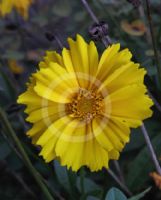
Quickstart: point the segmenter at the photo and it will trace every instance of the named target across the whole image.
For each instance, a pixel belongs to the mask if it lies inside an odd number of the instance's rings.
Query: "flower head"
[[[13,9],[16,9],[19,14],[25,19],[29,18],[28,17],[28,11],[30,6],[33,1],[34,0],[0,0],[0,13],[3,17],[4,16],[12,12]]]
[[[136,20],[130,23],[128,21],[124,20],[121,22],[121,26],[124,31],[130,35],[136,36],[140,36],[144,35],[146,31],[146,27],[144,23],[140,20]]]
[[[151,116],[153,112],[149,109],[153,104],[147,94],[147,90],[143,82],[146,71],[137,64],[131,61],[132,56],[128,48],[119,52],[120,46],[118,43],[108,47],[103,53],[100,59],[95,45],[92,40],[88,45],[80,35],[77,35],[76,41],[68,38],[69,49],[64,48],[61,56],[55,52],[48,52],[43,61],[40,63],[38,71],[32,75],[27,91],[18,97],[18,103],[25,104],[27,107],[25,111],[28,114],[27,121],[33,123],[33,127],[28,131],[27,135],[32,138],[33,143],[42,147],[40,154],[48,162],[54,159],[58,159],[62,165],[66,165],[76,171],[82,166],[88,166],[92,171],[96,171],[104,167],[108,168],[108,161],[111,159],[118,159],[120,153],[123,149],[125,145],[129,140],[130,128],[135,128],[141,125],[143,120]]]

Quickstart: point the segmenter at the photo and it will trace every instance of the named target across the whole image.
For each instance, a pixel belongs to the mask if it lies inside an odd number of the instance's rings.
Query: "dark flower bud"
[[[55,40],[55,36],[50,32],[46,32],[45,35],[47,39],[47,40],[51,41]]]
[[[89,29],[89,33],[92,39],[96,41],[100,40],[106,36],[108,35],[108,25],[106,23],[102,21],[103,22],[101,22],[98,24],[96,24],[96,23],[92,25]]]

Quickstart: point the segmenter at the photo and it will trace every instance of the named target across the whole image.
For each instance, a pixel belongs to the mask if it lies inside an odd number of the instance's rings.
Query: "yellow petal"
[[[85,143],[85,148],[84,159],[85,165],[87,165],[90,169],[92,171],[97,171],[102,169],[103,167],[108,168],[108,164],[109,158],[108,153],[97,141],[94,136],[93,130],[92,126],[88,126],[88,132],[91,132],[93,135],[93,139],[89,140]]]
[[[112,149],[109,153],[109,159],[111,159],[118,160],[120,155],[118,151],[113,149],[113,151]]]
[[[98,67],[98,60],[99,58],[97,49],[94,42],[92,40],[88,46],[89,63],[89,68],[90,76],[95,77]]]
[[[112,108],[111,112],[111,116],[123,118],[125,122],[127,117],[127,119],[131,119],[128,123],[131,121],[131,127],[133,127],[132,121],[132,119],[136,120],[140,120],[140,124],[142,120],[147,118],[151,116],[152,114],[152,110],[151,112],[150,108],[153,104],[152,100],[145,94],[147,92],[146,87],[142,84],[133,84],[120,89],[114,92],[106,97],[105,101],[107,104],[111,103]],[[134,126],[137,124],[133,123],[135,124]]]
[[[50,162],[51,160],[55,158],[56,154],[55,153],[55,146],[57,141],[61,135],[63,130],[67,125],[70,121],[70,118],[67,116],[66,116],[59,119],[49,126],[47,129],[39,139],[37,142],[37,145],[41,145],[42,147],[42,151],[41,149],[40,155],[42,155],[46,162]]]
[[[60,158],[62,165],[67,165],[68,169],[70,166],[75,171],[79,169],[82,165],[83,153],[84,152],[83,148],[85,140],[86,128],[85,124],[84,126],[80,125],[82,123],[78,120],[72,120],[62,132],[61,136],[59,138],[58,143],[57,141],[55,152],[56,150],[56,155]]]
[[[65,69],[60,66],[56,63],[50,63],[50,68],[42,69],[38,72],[35,75],[36,81],[36,85],[34,88],[35,92],[40,96],[46,99],[56,102],[62,103],[66,103],[70,102],[71,93],[72,95],[74,90],[74,93],[77,87],[73,79],[70,79],[70,82],[69,79],[70,77]]]
[[[68,42],[70,47],[70,52],[73,64],[74,70],[76,74],[77,78],[79,82],[79,85],[84,88],[88,88],[87,87],[89,83],[89,66],[88,49],[88,45],[80,35],[77,35],[77,40],[75,41],[70,38],[68,38]]]
[[[53,137],[45,144],[45,145],[42,149],[39,155],[43,156],[44,160],[47,162],[49,162],[54,159],[56,155],[55,152],[55,145],[57,138]]]
[[[146,71],[142,68],[139,69],[139,64],[134,64],[133,62],[129,62],[128,64],[122,66],[116,70],[110,75],[109,76],[104,82],[99,89],[100,92],[102,89],[106,89],[108,93],[110,93],[119,89],[127,85],[134,84],[143,84],[145,73],[146,75]]]
[[[12,0],[2,0],[0,4],[0,13],[3,17],[4,16],[9,13],[10,13],[13,7],[13,5]]]
[[[97,75],[97,78],[101,81],[103,81],[107,79],[107,77],[111,75],[115,70],[120,68],[120,67],[129,63],[131,59],[132,55],[130,51],[127,49],[125,49],[119,52],[117,52],[115,51],[119,48],[115,48],[118,46],[116,46],[113,51],[111,46],[111,52],[107,56],[105,61],[102,65],[102,67],[100,64],[100,69]]]
[[[59,118],[55,122],[51,123],[51,124],[42,135],[38,141],[37,142],[38,145],[44,146],[48,141],[51,137],[56,137],[57,139],[61,136],[62,132],[62,129],[65,128],[70,121],[70,118],[67,116],[63,116],[65,117]]]
[[[114,118],[111,118],[110,123],[109,121],[111,129],[113,130],[115,134],[120,140],[124,145],[128,142],[129,142],[129,138],[130,130],[128,126],[126,124],[119,120]]]
[[[61,158],[60,159],[62,165],[67,165],[68,168],[72,167],[72,170],[77,171],[81,166],[86,165],[93,171],[98,170],[105,166],[106,168],[108,165],[108,154],[96,141],[94,137],[90,138],[89,136],[88,138],[89,133],[85,124],[84,123],[84,127],[81,122],[78,121],[80,120],[73,120],[63,131],[56,145],[56,155]]]
[[[83,38],[84,37],[82,37],[78,34],[77,33],[76,41],[78,50],[80,57],[82,72],[85,74],[89,74],[89,65],[88,50],[88,45]]]
[[[76,84],[79,88],[78,83],[80,82],[78,82],[76,73],[73,65],[71,56],[70,51],[65,48],[63,48],[62,55],[64,64],[66,69],[69,74],[69,80],[71,79],[75,82],[75,86]]]
[[[40,67],[44,68],[49,67],[50,63],[50,62],[54,62],[59,64],[60,66],[64,67],[64,63],[62,58],[60,54],[59,54],[55,51],[47,51],[46,54],[45,58],[44,56],[44,61],[40,62],[39,67],[42,68]]]
[[[109,121],[109,122],[104,125],[101,126],[103,127],[101,127],[104,134],[109,141],[112,145],[113,149],[117,150],[118,151],[122,151],[122,150],[124,146],[122,140],[120,140],[120,135],[118,138],[118,134],[117,136],[116,131],[113,127],[110,120]],[[99,119],[97,123],[101,123],[101,119],[100,121]],[[112,150],[111,148],[110,150]],[[103,144],[103,141],[102,142]]]
[[[120,44],[113,44],[113,45],[108,47],[103,53],[100,59],[99,65],[98,66],[97,77],[100,81],[105,77],[106,77],[108,73],[107,73],[111,65],[110,63],[112,58],[116,55],[117,55],[118,52],[120,48]]]
[[[104,128],[102,128],[103,125],[104,127],[103,123],[101,127],[101,122],[102,121],[98,121],[97,119],[94,119],[92,123],[93,130],[94,136],[100,145],[108,151],[111,151],[114,147],[113,145],[104,131]]]
[[[39,132],[42,131],[43,132],[46,128],[46,124],[42,121],[44,120],[40,121],[34,124],[30,130],[26,133],[29,137],[33,137],[35,135]]]
[[[61,117],[67,113],[65,113],[65,109],[64,105],[54,104],[56,105],[50,106],[42,107],[39,109],[32,111],[27,118],[26,121],[33,123],[34,123],[41,120],[46,118],[50,118],[52,116],[56,116],[56,115],[60,117]]]

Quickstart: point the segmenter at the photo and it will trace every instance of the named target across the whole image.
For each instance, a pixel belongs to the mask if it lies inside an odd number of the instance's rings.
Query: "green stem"
[[[46,200],[54,200],[54,199],[49,192],[45,184],[43,183],[42,178],[41,176],[33,166],[24,149],[16,134],[13,129],[7,117],[7,116],[4,111],[0,107],[0,121],[2,126],[12,138],[16,144],[18,149],[20,152],[22,156],[26,166],[31,173],[37,183],[41,189],[44,194],[44,195],[46,198]]]
[[[108,169],[108,172],[112,178],[117,182],[115,183],[119,183],[118,184],[131,198],[132,194],[130,190],[129,192],[129,190],[125,184],[123,183],[122,182],[111,169]]]
[[[158,52],[157,47],[156,41],[155,38],[154,30],[152,22],[152,19],[150,5],[150,0],[146,0],[147,14],[149,25],[151,35],[153,48],[155,56],[155,61],[157,66],[158,76],[159,82],[161,85],[161,65]]]

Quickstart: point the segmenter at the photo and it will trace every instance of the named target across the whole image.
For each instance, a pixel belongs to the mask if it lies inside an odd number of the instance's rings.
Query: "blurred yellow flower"
[[[16,60],[9,60],[8,63],[8,65],[11,71],[15,74],[20,74],[24,72],[24,70],[23,66],[20,66],[17,62]]]
[[[27,121],[33,123],[33,127],[26,134],[32,138],[33,143],[42,147],[41,154],[47,163],[54,159],[58,159],[62,165],[66,165],[76,171],[82,166],[87,166],[92,171],[97,171],[104,167],[108,168],[108,163],[110,159],[118,159],[120,153],[123,149],[125,145],[129,140],[130,128],[135,128],[141,125],[143,120],[151,116],[153,112],[149,109],[153,104],[152,100],[148,97],[146,87],[144,84],[144,76],[146,72],[140,65],[131,61],[132,55],[128,49],[120,50],[120,44],[115,44],[108,47],[99,59],[98,51],[93,41],[87,44],[80,35],[77,35],[76,41],[68,38],[69,49],[64,48],[61,55],[53,51],[47,53],[42,63],[40,61],[39,70],[31,76],[27,91],[19,96],[18,103],[25,104],[27,107],[25,111],[28,114]]]
[[[25,19],[29,18],[28,17],[28,11],[30,6],[33,1],[34,0],[0,0],[0,13],[3,17],[4,16],[12,12],[13,9],[16,9],[19,14]]]
[[[151,172],[153,173],[150,173],[150,175],[153,179],[155,183],[156,187],[158,187],[161,191],[161,176],[155,172]]]
[[[128,21],[124,20],[121,22],[121,26],[124,31],[130,35],[136,36],[140,36],[144,35],[144,34],[146,31],[146,27],[144,23],[140,20],[136,20],[130,23]]]

